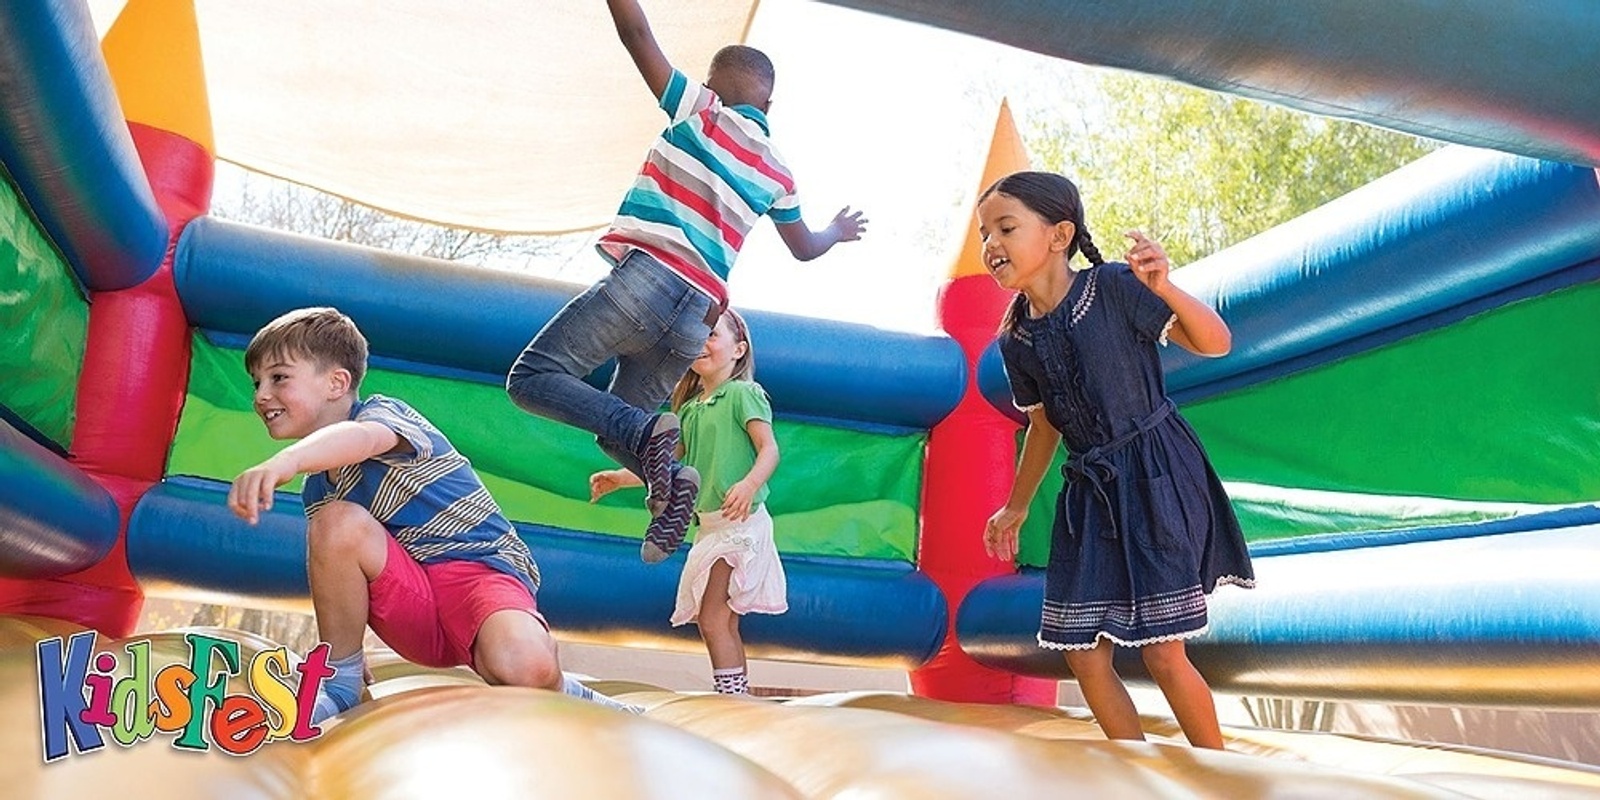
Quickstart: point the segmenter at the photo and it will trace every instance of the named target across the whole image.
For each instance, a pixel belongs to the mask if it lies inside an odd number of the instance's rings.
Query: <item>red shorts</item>
[[[387,558],[383,571],[369,585],[369,625],[380,638],[406,660],[428,667],[473,666],[472,646],[484,621],[496,611],[511,609],[526,611],[548,630],[548,624],[539,613],[534,599],[521,581],[482,562],[454,560],[425,565],[414,560],[393,537],[387,537]]]

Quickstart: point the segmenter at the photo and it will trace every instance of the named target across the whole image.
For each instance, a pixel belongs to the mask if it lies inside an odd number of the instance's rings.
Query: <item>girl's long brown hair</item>
[[[730,307],[724,311],[722,318],[729,320],[729,326],[737,343],[743,343],[746,347],[745,353],[736,360],[729,380],[753,380],[754,366],[753,346],[750,340],[746,323],[740,315]],[[670,398],[670,408],[676,413],[690,399],[698,395],[703,388],[700,376],[691,369],[683,376],[675,387]]]

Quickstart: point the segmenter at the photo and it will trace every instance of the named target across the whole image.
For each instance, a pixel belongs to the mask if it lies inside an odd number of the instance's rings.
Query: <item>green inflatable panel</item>
[[[89,308],[69,268],[39,228],[9,182],[0,179],[0,376],[0,405],[65,449],[71,442],[75,418],[75,398],[85,350]]]
[[[1600,360],[1586,355],[1581,344],[1600,307],[1600,285],[1589,283],[1531,298],[1297,374],[1227,393],[1183,408],[1228,487],[1248,541],[1482,521],[1600,499]],[[1059,453],[1030,509],[1023,531],[1019,563],[1041,567],[1047,562],[1054,498],[1062,483]]]
[[[521,412],[499,386],[372,368],[363,382],[362,391],[404,399],[438,426],[472,462],[510,519],[564,528],[640,538],[649,520],[640,490],[620,491],[596,504],[588,502],[588,475],[614,466],[586,432]],[[779,419],[774,426],[782,451],[782,464],[771,482],[769,505],[779,549],[786,553],[913,561],[915,553],[922,456],[926,434],[885,435]],[[240,350],[221,347],[196,334],[189,392],[172,451],[168,472],[227,480],[284,446],[271,440],[251,409],[251,392]]]

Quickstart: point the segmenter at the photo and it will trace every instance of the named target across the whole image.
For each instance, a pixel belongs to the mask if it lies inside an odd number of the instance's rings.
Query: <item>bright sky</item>
[[[840,245],[818,260],[799,264],[788,253],[769,221],[758,224],[733,270],[730,287],[735,305],[866,323],[885,328],[924,331],[934,329],[935,296],[962,242],[1002,95],[1008,96],[1020,129],[1027,133],[1027,120],[1042,114],[1076,114],[1067,86],[1083,79],[1085,68],[967,36],[805,0],[761,0],[747,43],[764,51],[774,60],[778,81],[769,118],[775,143],[795,173],[807,223],[820,228],[844,205],[863,210],[871,221],[864,240]]]

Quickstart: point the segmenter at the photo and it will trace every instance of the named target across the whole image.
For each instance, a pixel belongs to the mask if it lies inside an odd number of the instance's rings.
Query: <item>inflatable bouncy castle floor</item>
[[[1600,796],[1600,772],[1508,754],[1306,733],[1232,727],[1225,730],[1229,753],[1188,748],[1170,720],[1146,718],[1147,743],[1107,742],[1087,714],[1067,709],[945,702],[892,693],[842,693],[774,700],[677,693],[620,681],[592,681],[593,688],[646,708],[639,717],[543,691],[487,686],[465,669],[438,670],[416,667],[383,650],[369,653],[371,699],[328,723],[316,737],[294,741],[294,713],[249,666],[280,646],[251,634],[219,628],[174,630],[128,640],[148,644],[148,661],[136,671],[124,642],[100,639],[97,656],[113,653],[120,662],[107,676],[158,689],[127,688],[117,701],[129,709],[156,700],[175,728],[137,735],[124,716],[105,728],[99,747],[40,762],[41,724],[72,736],[59,716],[41,712],[35,641],[76,634],[81,629],[45,618],[0,617],[0,710],[16,722],[0,740],[8,796],[69,798],[114,787],[119,798],[577,797],[590,798],[693,797],[1140,798],[1556,798]],[[195,640],[236,644],[235,676],[222,657],[198,684],[215,683],[220,701],[207,721],[213,737],[186,742],[185,704],[164,691],[166,667],[191,665]],[[271,711],[254,721],[233,698],[260,697]],[[215,719],[226,711],[244,720],[230,734]],[[215,743],[226,740],[254,746],[233,756]]]

